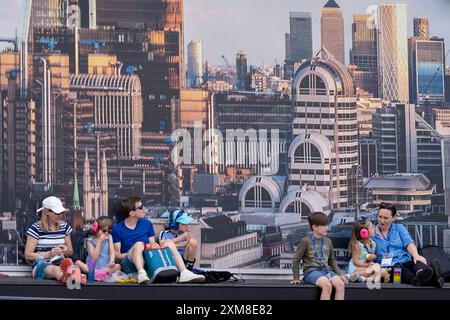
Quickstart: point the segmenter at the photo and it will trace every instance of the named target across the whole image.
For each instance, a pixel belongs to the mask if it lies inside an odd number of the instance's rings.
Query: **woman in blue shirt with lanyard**
[[[433,285],[437,287],[443,287],[444,281],[441,275],[439,262],[436,260],[431,264],[422,256],[418,252],[417,248],[407,229],[402,224],[393,224],[396,213],[396,209],[393,205],[386,203],[381,203],[377,217],[378,223],[374,228],[375,233],[373,239],[376,243],[376,253],[377,255],[376,262],[381,264],[382,268],[401,266],[401,282],[418,286],[425,285]]]

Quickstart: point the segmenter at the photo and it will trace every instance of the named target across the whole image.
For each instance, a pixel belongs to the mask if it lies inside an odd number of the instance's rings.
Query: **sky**
[[[246,52],[250,64],[273,64],[276,58],[280,64],[284,59],[284,34],[289,31],[289,11],[311,12],[312,16],[313,30],[313,47],[316,52],[320,46],[320,10],[327,0],[185,0],[185,17],[184,22],[186,46],[191,40],[200,39],[203,43],[203,57],[211,64],[225,64],[220,56],[225,55],[232,65],[234,64],[236,51],[242,50]],[[412,35],[413,17],[425,17],[430,19],[430,35],[443,37],[450,43],[450,24],[449,20],[450,0],[403,0],[391,1],[365,0],[336,0],[343,10],[344,14],[346,49],[347,57],[351,44],[351,34],[352,14],[357,13],[365,13],[369,6],[385,3],[406,3],[408,7],[408,25],[409,35]],[[17,25],[20,0],[0,0],[0,37],[13,35]]]

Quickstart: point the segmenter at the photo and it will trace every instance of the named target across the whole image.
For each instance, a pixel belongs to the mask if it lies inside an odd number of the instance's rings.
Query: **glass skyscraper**
[[[443,39],[435,38],[427,40],[424,40],[412,38],[410,41],[410,55],[411,89],[411,101],[418,104],[426,100],[435,103],[443,102],[445,98],[444,96],[445,92],[444,81],[445,74],[444,55],[444,43]]]
[[[289,59],[294,63],[300,61],[304,59],[309,59],[313,56],[312,45],[312,21],[310,13],[302,12],[290,12],[290,52]]]
[[[357,71],[359,71],[361,76],[359,77],[355,77],[355,86],[376,96],[378,96],[378,71],[377,36],[377,28],[369,28],[371,16],[366,14],[356,14],[353,16],[352,33],[352,48],[350,56],[350,63],[357,66]]]
[[[409,100],[408,55],[407,28],[407,6],[404,4],[383,4],[378,9],[378,24],[379,28],[378,45],[379,90],[379,94],[384,100],[395,101],[405,101]]]

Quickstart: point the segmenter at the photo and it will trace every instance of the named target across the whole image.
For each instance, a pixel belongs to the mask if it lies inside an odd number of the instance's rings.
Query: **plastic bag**
[[[106,282],[115,282],[123,280],[127,280],[129,277],[130,276],[121,271],[115,271],[114,273],[110,274],[110,276],[109,278],[104,280]]]

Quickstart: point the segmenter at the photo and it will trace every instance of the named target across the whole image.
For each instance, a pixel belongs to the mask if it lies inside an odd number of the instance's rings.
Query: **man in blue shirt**
[[[126,218],[115,225],[112,231],[112,233],[116,258],[121,261],[122,270],[126,273],[138,272],[138,283],[146,283],[150,281],[144,268],[144,262],[143,253],[146,244],[150,244],[153,249],[160,248],[156,242],[154,237],[155,235],[152,223],[146,219],[143,205],[141,199],[137,197],[131,197],[123,200],[121,204],[122,212]],[[202,282],[206,279],[201,275],[197,275],[186,269],[183,260],[176,247],[172,242],[167,244],[172,254],[176,265],[180,273],[179,282]]]
[[[402,224],[393,224],[396,213],[396,209],[393,205],[386,203],[381,203],[377,217],[378,223],[375,227],[375,231],[373,239],[376,243],[376,251],[377,257],[375,262],[380,263],[382,267],[388,267],[401,266],[401,282],[416,285],[433,285],[437,287],[443,287],[444,281],[441,275],[439,262],[436,260],[431,264],[422,256],[418,252],[417,248],[407,229]]]

